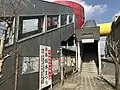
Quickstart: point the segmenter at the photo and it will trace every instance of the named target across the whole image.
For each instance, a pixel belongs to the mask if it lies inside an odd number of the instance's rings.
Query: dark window
[[[58,15],[51,15],[47,16],[47,30],[48,30],[58,27]]]
[[[61,15],[61,25],[63,25],[67,24],[67,15],[65,14],[66,15]]]
[[[41,33],[43,29],[43,26],[44,16],[22,16],[24,17],[20,17],[20,21],[19,24],[20,22],[19,27],[19,32],[18,37],[19,39],[33,35],[39,33]]]
[[[70,24],[73,20],[73,15],[69,15],[69,22]]]

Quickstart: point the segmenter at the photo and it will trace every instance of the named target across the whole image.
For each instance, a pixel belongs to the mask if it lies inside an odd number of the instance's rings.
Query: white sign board
[[[39,78],[39,90],[40,90],[46,87],[51,85],[52,87],[52,66],[51,53],[51,47],[47,46],[40,45],[40,65]]]
[[[94,43],[94,39],[82,39],[82,43]]]

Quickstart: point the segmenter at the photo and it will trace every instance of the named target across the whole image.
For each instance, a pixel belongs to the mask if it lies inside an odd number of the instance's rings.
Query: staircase
[[[96,75],[98,73],[96,65],[93,59],[92,61],[88,62],[84,62],[82,63],[82,67],[81,74],[84,75],[90,75],[88,74]]]

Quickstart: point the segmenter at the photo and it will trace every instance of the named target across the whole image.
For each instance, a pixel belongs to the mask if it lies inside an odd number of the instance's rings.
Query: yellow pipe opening
[[[105,23],[101,24],[98,24],[99,27],[100,25],[100,35],[106,35],[110,34],[111,30],[111,27],[112,23]]]

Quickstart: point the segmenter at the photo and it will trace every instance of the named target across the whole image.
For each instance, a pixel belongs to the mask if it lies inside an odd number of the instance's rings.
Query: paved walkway
[[[96,75],[83,75],[85,76],[78,74],[80,73],[77,73],[71,76],[65,80],[65,83],[62,87],[60,83],[54,86],[53,89],[54,90],[114,90],[112,86],[108,84],[105,80]]]

